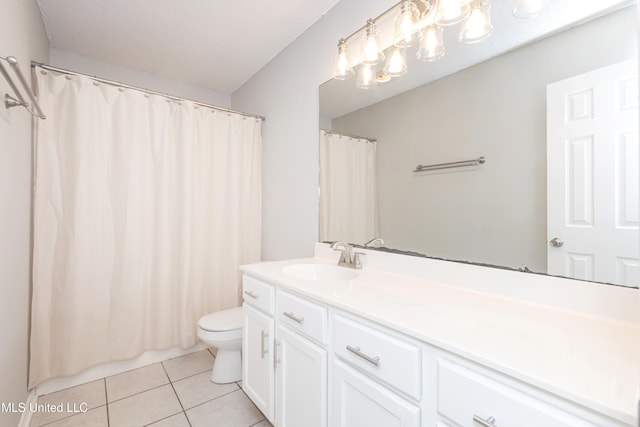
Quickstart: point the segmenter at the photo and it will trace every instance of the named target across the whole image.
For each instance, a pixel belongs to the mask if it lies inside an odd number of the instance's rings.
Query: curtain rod
[[[52,66],[34,61],[30,62],[32,67],[39,67],[51,71],[72,75],[89,78],[95,81],[115,86],[139,91],[150,94],[162,96],[177,101],[188,101],[200,106],[213,109],[259,119],[263,121],[267,121],[264,116],[257,115],[208,104],[193,100],[182,98],[165,93],[151,90],[135,86],[128,85],[123,83],[77,72]]]
[[[377,139],[360,136],[344,133],[330,130],[320,129],[322,131],[326,133],[333,134],[346,137],[360,139],[364,139],[370,142],[377,142]]]

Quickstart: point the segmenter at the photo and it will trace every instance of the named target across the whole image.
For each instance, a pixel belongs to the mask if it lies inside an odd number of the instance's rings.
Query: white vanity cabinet
[[[372,426],[389,427],[419,427],[421,423],[419,403],[421,396],[421,352],[418,343],[409,342],[391,331],[383,330],[351,316],[335,313],[332,320],[334,361],[333,359],[331,422],[331,426],[342,427]]]
[[[327,366],[327,308],[286,292],[276,291],[273,286],[245,275],[243,279],[244,307],[243,361],[243,389],[270,422],[279,427],[327,427],[327,383],[328,379]]]
[[[276,301],[277,313],[276,321],[277,325],[275,353],[275,409],[276,427],[327,427],[327,384],[328,380],[326,343],[328,326],[326,308],[283,291],[277,291]]]
[[[243,281],[243,293],[245,297],[243,308],[244,323],[243,330],[242,373],[244,391],[269,420],[273,423],[274,415],[274,372],[273,368],[274,360],[273,348],[275,325],[273,315],[275,308],[275,291],[273,287],[245,275]]]
[[[360,301],[375,298],[380,289],[378,283],[368,291],[364,286],[349,288],[358,297],[345,304],[345,293],[336,293],[337,286],[324,288],[318,283],[287,281],[278,275],[282,264],[267,264],[265,270],[276,277],[272,285],[244,274],[245,315],[243,358],[243,389],[275,427],[510,427],[638,427],[632,417],[621,418],[618,412],[603,407],[594,407],[572,390],[582,390],[569,384],[566,393],[544,387],[546,383],[525,370],[512,374],[502,369],[510,363],[499,362],[462,349],[468,344],[465,340],[441,342],[422,326],[416,330],[393,326],[395,318],[407,323],[407,316],[392,316],[393,312],[366,310],[368,306]],[[570,371],[566,377],[582,383],[586,380]],[[431,328],[438,328],[437,322],[424,322]],[[380,297],[380,307],[384,308],[384,298]],[[416,315],[426,316],[430,314],[416,311]],[[533,369],[537,362],[531,358]]]

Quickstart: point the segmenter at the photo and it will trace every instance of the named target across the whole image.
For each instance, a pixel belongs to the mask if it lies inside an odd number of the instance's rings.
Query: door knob
[[[564,242],[561,238],[556,237],[551,240],[550,243],[551,246],[559,248],[559,247],[563,246]]]

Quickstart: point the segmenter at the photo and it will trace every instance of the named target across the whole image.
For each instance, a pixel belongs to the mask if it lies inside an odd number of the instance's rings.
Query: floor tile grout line
[[[73,414],[48,422],[44,424],[39,425],[38,427],[45,427],[50,426],[61,421],[80,415],[84,414],[82,413],[73,413]],[[105,404],[97,406],[87,410],[87,411],[83,413],[89,412],[98,409],[104,406],[107,407],[106,402]],[[31,422],[29,426],[31,427]]]
[[[166,386],[172,384],[169,382],[162,384],[151,388],[140,391],[115,400],[111,402],[107,402],[107,404],[112,404],[129,398],[135,396]]]
[[[181,378],[175,380],[171,380],[170,378],[170,382],[173,383],[181,381],[186,379],[191,378],[195,376],[200,375],[204,373],[210,372],[211,370],[212,369],[208,368],[207,369],[197,373]]]
[[[105,406],[107,414],[107,425],[110,427],[109,406],[110,405],[140,394],[160,388],[168,384],[170,384],[179,403],[190,427],[191,427],[191,422],[188,417],[185,409],[174,387],[173,383],[200,375],[209,371],[209,369],[172,381],[164,365],[165,362],[185,356],[184,355],[158,362],[161,366],[169,382],[137,392],[127,396],[116,399],[110,402],[108,395],[108,391],[106,379],[112,377],[141,368],[136,368],[122,373],[109,376],[98,379],[95,381],[102,380],[105,392],[105,404],[91,408],[91,410],[100,408],[101,406]],[[199,406],[235,392],[239,390],[244,393],[242,388],[238,383],[240,380],[232,383],[236,385],[237,389],[223,394],[187,409],[192,409]],[[71,414],[71,415],[52,421],[46,424],[41,425],[41,427],[45,427],[62,420],[68,419],[79,414]],[[215,360],[216,356],[212,352],[210,347],[205,349]],[[181,412],[178,412],[155,422],[157,422],[176,415]],[[142,367],[151,366],[153,364]]]
[[[165,373],[169,379],[169,383],[178,401],[184,415],[190,427],[192,427],[189,419],[187,415],[183,404],[180,398],[180,397],[176,391],[173,383],[163,363],[161,363],[163,369]]]
[[[239,387],[238,389],[225,393],[214,398],[198,404],[185,410],[185,414],[186,414],[186,410],[190,410],[195,408],[206,404],[223,397],[229,395],[238,391],[242,391],[241,387],[240,389]]]
[[[184,411],[180,411],[173,414],[169,415],[165,417],[154,421],[148,424],[146,424],[142,427],[146,427],[151,426],[156,423],[160,422],[175,416],[181,414],[181,413],[185,415],[185,419],[186,417],[189,424],[190,427],[191,427],[191,424],[189,422],[187,417],[186,416],[186,412],[185,414]]]
[[[203,373],[211,370],[211,368],[206,368],[205,370],[180,378],[173,380],[168,373],[164,364],[169,361],[181,358],[192,354],[196,354],[200,352],[193,352],[195,353],[190,353],[186,355],[180,356],[160,362],[165,370],[166,373],[171,383],[177,382]],[[199,351],[206,351],[213,357],[215,362],[215,355],[213,355],[209,350],[210,347]]]
[[[105,396],[105,403],[107,418],[107,427],[110,427],[110,422],[109,411],[107,386],[106,381],[106,377],[102,379],[103,381]]]

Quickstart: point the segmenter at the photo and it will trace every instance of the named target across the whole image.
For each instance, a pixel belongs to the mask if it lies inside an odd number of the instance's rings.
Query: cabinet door
[[[281,427],[327,427],[327,351],[284,326],[278,325],[277,330],[277,338],[275,350],[276,364],[276,426]]]
[[[389,389],[357,372],[338,360],[333,363],[331,422],[331,427],[420,427],[420,409],[397,395]]]
[[[243,372],[243,390],[268,419],[273,423],[274,405],[274,378],[272,345],[274,337],[274,320],[268,316],[244,303],[243,356],[242,360]]]

